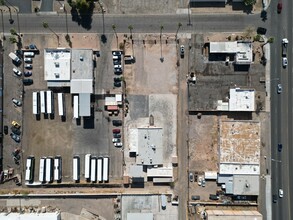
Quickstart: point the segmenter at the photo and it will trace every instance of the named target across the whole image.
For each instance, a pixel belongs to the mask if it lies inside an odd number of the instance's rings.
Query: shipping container
[[[98,182],[102,182],[103,180],[103,175],[102,177],[103,169],[103,158],[101,157],[100,156],[97,160],[97,180]]]
[[[91,154],[86,154],[85,157],[85,172],[84,176],[85,174],[85,179],[89,179],[90,177],[91,172],[90,174],[91,156]]]
[[[80,179],[80,157],[76,155],[73,158],[73,180],[75,181],[79,181]]]
[[[33,114],[38,115],[40,113],[39,110],[39,93],[37,92],[33,92],[32,94],[33,110]]]
[[[46,104],[45,95],[45,91],[40,91],[40,99],[41,113],[46,113]]]
[[[34,172],[34,166],[35,158],[33,156],[29,156],[27,159],[26,164],[26,168],[25,181],[32,182],[33,182]]]
[[[45,177],[46,163],[46,159],[47,158],[44,157],[40,158],[39,174],[39,181],[41,182],[45,182]]]
[[[53,159],[52,157],[48,157],[47,159],[46,157],[46,177],[45,175],[46,182],[52,182],[53,178]]]
[[[108,157],[104,157],[103,160],[103,180],[104,182],[108,182],[109,180],[109,159]]]
[[[64,116],[65,114],[65,109],[64,98],[64,94],[62,93],[58,93],[58,108],[59,116]]]
[[[97,158],[95,157],[91,157],[91,180],[92,182],[96,182],[97,170],[96,172],[97,168],[96,170],[97,166]]]

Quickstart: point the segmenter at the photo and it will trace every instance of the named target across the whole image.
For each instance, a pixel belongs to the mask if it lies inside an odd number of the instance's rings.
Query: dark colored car
[[[278,14],[280,14],[282,10],[282,2],[278,2],[277,6],[277,10]]]
[[[112,122],[113,126],[121,126],[122,124],[122,120],[113,120]]]
[[[191,198],[193,200],[200,200],[200,196],[196,195],[192,195]]]
[[[113,134],[117,134],[121,132],[120,129],[114,129],[112,130]]]
[[[122,68],[114,68],[114,73],[117,75],[121,75],[122,73]]]
[[[121,82],[114,82],[114,86],[117,87],[121,87]]]
[[[218,195],[210,194],[209,197],[210,200],[218,200],[219,198],[219,196]]]
[[[20,136],[13,133],[10,134],[10,135],[13,140],[18,143],[20,142]]]
[[[23,79],[23,84],[26,85],[32,85],[33,83],[33,79]]]
[[[121,138],[121,134],[119,133],[114,133],[113,136],[113,138]]]
[[[257,30],[257,34],[264,35],[266,34],[267,30],[267,29],[262,27],[258,27]]]
[[[114,82],[121,82],[121,78],[119,77],[115,77],[114,80]]]
[[[21,133],[20,129],[17,128],[13,126],[11,128],[12,133],[17,134],[15,135],[20,135]]]
[[[282,144],[280,143],[278,143],[278,151],[281,152],[282,150]]]
[[[113,60],[113,64],[116,65],[121,65],[121,60]]]
[[[32,71],[26,71],[25,73],[24,71],[24,76],[27,77],[33,76],[32,75]]]
[[[8,126],[6,124],[4,127],[4,134],[7,135],[8,133]]]

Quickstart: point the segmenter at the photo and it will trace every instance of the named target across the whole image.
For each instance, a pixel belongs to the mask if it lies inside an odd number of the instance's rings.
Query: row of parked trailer
[[[86,181],[97,182],[108,182],[109,180],[109,157],[99,157],[93,156],[90,154],[86,154],[85,157],[85,169],[84,176],[86,180]],[[78,156],[74,156],[73,161],[73,180],[77,182],[80,181],[80,157]]]
[[[90,154],[85,154],[85,170],[84,174],[86,181],[97,182],[109,182],[109,157],[97,157]],[[39,182],[44,183],[50,183],[54,181],[61,182],[62,176],[62,160],[61,156],[51,157],[41,157],[39,167]],[[26,166],[25,181],[32,183],[34,180],[34,176],[35,160],[34,156],[29,156],[26,162]],[[73,179],[76,183],[80,181],[80,158],[77,154],[73,158]]]
[[[49,90],[47,91],[33,92],[32,95],[33,115],[39,115],[40,113],[49,114],[54,114],[54,93],[51,91]],[[58,112],[60,116],[65,116],[65,98],[63,93],[58,93]]]

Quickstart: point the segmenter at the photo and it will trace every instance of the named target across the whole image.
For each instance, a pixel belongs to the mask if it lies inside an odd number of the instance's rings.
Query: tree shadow
[[[89,7],[83,8],[78,9],[76,6],[72,6],[71,11],[72,21],[76,22],[77,23],[87,30],[90,30],[92,26],[92,19],[94,6],[93,2],[90,2],[89,5]]]

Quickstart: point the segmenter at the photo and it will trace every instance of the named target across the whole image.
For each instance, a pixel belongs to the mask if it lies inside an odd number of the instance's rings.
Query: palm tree
[[[160,40],[162,36],[162,31],[164,28],[164,26],[162,24],[160,27]]]
[[[116,25],[114,24],[112,24],[112,28],[115,34],[117,43],[117,49],[118,47],[118,36],[116,32]]]
[[[54,33],[57,38],[58,42],[58,47],[59,45],[59,35],[49,27],[49,24],[45,22],[42,23],[42,24],[45,29],[49,29],[52,33]]]
[[[129,25],[128,28],[130,32],[130,39],[132,39],[132,34],[133,26],[131,25]]]
[[[178,32],[182,25],[179,21],[177,31],[176,32],[175,39],[177,42],[177,36]]]

